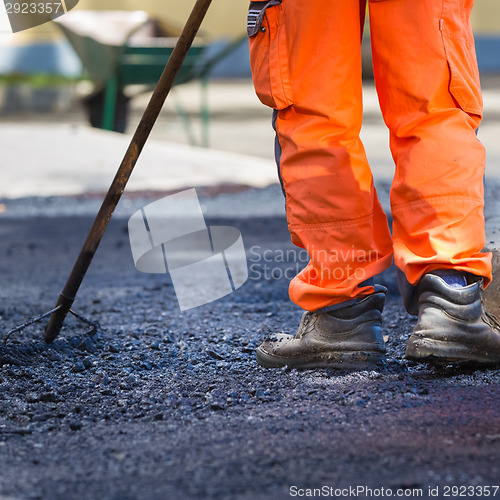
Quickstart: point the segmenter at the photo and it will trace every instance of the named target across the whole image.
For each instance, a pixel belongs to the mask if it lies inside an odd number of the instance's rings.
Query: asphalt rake
[[[50,319],[45,329],[44,340],[49,343],[55,340],[61,329],[68,313],[72,314],[92,327],[98,328],[93,322],[80,316],[71,309],[77,293],[90,265],[116,207],[125,189],[127,183],[161,110],[184,60],[204,19],[212,0],[197,0],[169,59],[134,134],[122,161],[101,206],[63,289],[59,296],[54,308],[46,313],[32,319],[8,332],[6,338],[32,324],[50,316]]]

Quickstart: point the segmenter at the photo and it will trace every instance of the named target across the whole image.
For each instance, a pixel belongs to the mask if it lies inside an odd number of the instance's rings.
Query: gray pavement
[[[74,195],[88,193],[99,193],[107,190],[130,141],[130,136],[91,128],[83,125],[18,123],[0,125],[3,155],[0,164],[0,197],[13,198],[36,196]],[[193,147],[186,145],[151,139],[144,150],[133,174],[128,188],[129,192],[150,190],[167,191],[190,186],[209,186],[224,183],[242,184],[257,187],[263,187],[276,181],[275,169],[271,160],[223,151]]]
[[[190,117],[193,135],[200,137],[200,86],[195,83],[175,88],[163,111],[133,175],[127,191],[164,191],[190,186],[214,185],[232,183],[261,187],[277,182],[273,157],[273,134],[270,124],[270,111],[260,104],[249,81],[214,82],[209,85],[209,107],[211,111],[210,150],[189,146],[184,125],[175,110],[180,104]],[[4,115],[0,127],[0,144],[2,151],[0,162],[0,198],[67,195],[104,191],[112,178],[126,149],[132,133],[149,97],[145,93],[132,100],[132,113],[127,133],[123,135],[89,128],[83,109],[74,101],[68,109],[52,114],[21,113]],[[388,134],[380,114],[374,87],[367,84],[364,95],[365,116],[362,136],[376,181],[390,183],[394,168],[388,145]],[[485,117],[478,135],[487,148],[487,177],[500,177],[500,88],[491,87],[484,90]]]

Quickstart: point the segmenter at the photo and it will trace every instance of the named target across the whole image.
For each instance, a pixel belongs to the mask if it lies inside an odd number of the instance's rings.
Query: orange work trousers
[[[256,92],[261,101],[275,110],[274,116],[280,177],[286,198],[287,220],[293,243],[309,252],[310,262],[290,283],[290,298],[304,309],[314,311],[371,293],[374,289],[368,280],[388,267],[393,259],[410,285],[415,285],[424,273],[437,269],[455,269],[483,277],[486,286],[491,279],[491,254],[481,252],[484,245],[483,183],[485,152],[475,133],[482,118],[482,101],[473,36],[468,22],[474,0],[369,0],[370,31],[376,88],[383,117],[390,133],[390,147],[395,164],[395,173],[390,194],[393,223],[392,235],[377,196],[364,148],[359,136],[362,123],[361,41],[366,7],[365,0],[269,0],[251,2],[248,17],[251,68]]]

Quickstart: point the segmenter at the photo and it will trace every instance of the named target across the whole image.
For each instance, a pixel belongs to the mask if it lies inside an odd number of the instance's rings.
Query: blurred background
[[[81,0],[75,8],[56,21],[14,34],[0,33],[0,147],[21,149],[24,135],[50,134],[55,126],[85,127],[128,134],[133,132],[146,105],[153,87],[194,3],[175,0]],[[251,81],[246,33],[247,1],[219,0],[213,2],[201,31],[152,134],[152,140],[236,153],[269,160],[263,185],[275,178],[270,163],[273,157],[273,135],[270,125],[270,110],[261,105],[254,94]],[[477,55],[485,96],[485,124],[493,125],[486,133],[494,137],[500,129],[500,0],[477,0],[471,20],[476,40]],[[365,141],[372,164],[385,175],[390,176],[392,164],[388,150],[379,152],[380,141],[387,142],[387,132],[383,127],[372,80],[369,39],[366,33],[362,46],[365,81]],[[23,190],[9,191],[0,190],[0,197],[24,194]],[[86,136],[89,150],[97,148],[94,137]],[[0,169],[11,168],[4,159]],[[46,162],[36,166],[39,171],[47,166]],[[84,189],[93,188],[90,181]],[[5,174],[0,180],[6,182]]]
[[[92,125],[122,132],[126,132],[136,110],[142,110],[169,54],[189,15],[193,2],[147,0],[140,2],[132,0],[114,1],[83,0],[74,9],[56,21],[14,34],[0,34],[0,113],[3,120],[91,121]],[[197,123],[189,123],[190,119],[208,121],[208,99],[218,102],[220,96],[208,97],[208,80],[235,80],[247,88],[250,76],[246,35],[246,3],[223,0],[212,4],[195,45],[178,80],[178,84],[191,84],[171,108],[175,124],[170,131],[172,140],[208,145],[208,137],[201,137],[203,131],[196,131]]]

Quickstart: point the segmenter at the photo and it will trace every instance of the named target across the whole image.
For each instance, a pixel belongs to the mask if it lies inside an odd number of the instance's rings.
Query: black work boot
[[[373,293],[351,305],[328,312],[304,312],[296,335],[277,334],[275,339],[265,340],[258,348],[256,353],[258,364],[268,368],[274,368],[286,366],[293,368],[323,368],[360,369],[371,368],[385,361],[385,344],[381,333],[382,311],[385,300],[385,291]]]
[[[405,357],[410,360],[435,364],[463,363],[484,364],[493,364],[500,363],[500,324],[496,318],[486,311],[484,304],[482,280],[478,278],[466,286],[455,288],[446,283],[444,279],[430,272],[422,277],[417,287],[418,305],[418,320],[413,333],[408,340]]]

